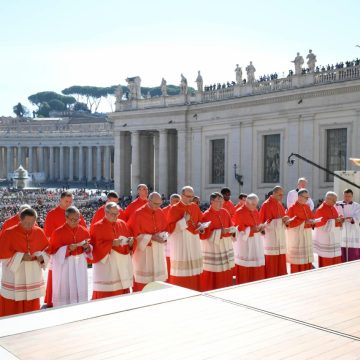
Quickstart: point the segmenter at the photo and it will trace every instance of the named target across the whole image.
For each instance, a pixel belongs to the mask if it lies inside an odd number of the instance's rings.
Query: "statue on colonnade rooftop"
[[[302,71],[302,65],[304,64],[304,60],[302,56],[301,56],[299,52],[297,52],[297,55],[293,61],[290,61],[294,63],[295,67],[295,75],[301,75]]]
[[[255,72],[256,70],[252,63],[252,61],[250,61],[250,64],[246,67],[247,77],[248,78],[247,81],[250,85],[251,84],[255,82]]]
[[[236,70],[235,68],[236,78],[236,84],[238,85],[242,84],[242,68],[238,66],[240,65],[238,64],[236,64]]]
[[[182,93],[180,94],[186,95],[188,91],[188,86],[187,79],[185,78],[183,74],[181,74],[180,93]]]
[[[167,92],[167,81],[163,78],[162,77],[161,85],[160,85],[162,96],[166,96],[168,95]]]
[[[200,71],[198,71],[198,75],[196,79],[197,87],[198,92],[202,92],[203,90],[203,79],[200,73]]]
[[[317,61],[316,56],[317,55],[313,54],[311,49],[310,48],[309,53],[306,58],[308,59],[307,63],[309,70],[310,73],[313,73],[315,70],[315,66]]]
[[[127,84],[128,82],[129,94],[130,92],[129,97],[130,100],[137,99],[141,99],[141,79],[139,76],[135,76],[137,77],[126,78]]]

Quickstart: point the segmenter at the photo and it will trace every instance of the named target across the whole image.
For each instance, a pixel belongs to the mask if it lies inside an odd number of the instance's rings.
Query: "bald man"
[[[314,246],[314,250],[319,256],[319,267],[334,265],[342,262],[341,251],[341,229],[345,219],[342,215],[339,214],[335,206],[337,199],[337,193],[330,191],[326,193],[325,200],[315,212],[315,218],[319,219],[322,218],[320,222],[316,223],[316,227],[313,234]]]
[[[168,237],[166,217],[160,207],[162,203],[161,194],[154,192],[149,195],[147,204],[135,211],[129,222],[129,227],[135,238],[133,256],[134,277],[135,279],[133,287],[134,292],[142,290],[146,284],[155,281],[166,281],[168,277],[165,255],[165,246]]]
[[[192,202],[194,195],[194,189],[190,186],[184,186],[181,192],[181,201],[170,208],[168,218],[169,231],[170,235],[169,239],[170,243],[170,254],[171,266],[169,279],[169,283],[198,291],[201,291],[201,275],[203,271],[203,261],[199,235],[204,229],[201,222],[203,215],[198,206]]]

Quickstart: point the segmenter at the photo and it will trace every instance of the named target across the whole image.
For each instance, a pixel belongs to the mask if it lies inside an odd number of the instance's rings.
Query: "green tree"
[[[29,115],[29,110],[23,105],[19,102],[17,105],[13,106],[13,111],[16,115],[16,116],[21,118],[27,115]]]
[[[66,110],[66,105],[61,101],[57,99],[53,99],[46,103],[50,106],[51,111],[52,110],[57,111],[62,111]]]
[[[50,115],[51,108],[47,102],[43,102],[45,103],[40,104],[39,108],[37,112],[37,116],[40,117],[49,117]]]
[[[73,110],[76,111],[82,111],[90,113],[90,111],[87,105],[87,104],[80,102],[76,102],[73,107]]]
[[[43,91],[45,92],[40,92],[32,95],[28,97],[28,100],[34,105],[38,106],[38,112],[44,116],[43,114],[47,112],[48,107],[50,107],[50,111],[54,110],[57,111],[62,111],[68,108],[73,104],[76,103],[76,99],[71,96],[65,96],[52,91]]]
[[[86,104],[88,108],[92,112],[96,112],[101,102],[102,98],[106,98],[109,94],[113,95],[117,86],[116,85],[108,87],[84,86],[80,86],[76,85],[62,90],[62,93],[66,95],[75,95],[77,102],[82,102]]]

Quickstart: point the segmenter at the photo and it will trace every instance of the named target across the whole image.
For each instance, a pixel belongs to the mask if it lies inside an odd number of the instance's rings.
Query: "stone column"
[[[49,172],[50,180],[54,180],[54,148],[51,146],[49,146]]]
[[[166,129],[163,129],[159,130],[159,149],[158,153],[159,175],[159,179],[158,190],[160,194],[165,194],[165,196],[168,196],[168,146],[167,131]]]
[[[13,151],[12,147],[8,146],[7,149],[7,172],[8,174],[13,171]],[[8,178],[8,175],[7,176]]]
[[[186,177],[186,130],[184,129],[180,129],[182,130],[177,130],[177,147],[178,151],[177,156],[177,177],[178,181],[177,185],[178,191],[179,192],[184,185],[185,187]]]
[[[228,147],[225,141],[225,162],[227,159],[227,163],[225,163],[225,183],[229,186],[232,191],[232,199],[234,202],[238,202],[238,194],[240,193],[241,189],[240,185],[235,176],[234,164],[236,164],[236,171],[238,175],[243,175],[243,169],[241,168],[240,149],[240,144],[239,140],[241,136],[241,132],[240,123],[231,126],[231,132],[228,140],[229,142]],[[226,156],[226,152],[228,152],[228,156]]]
[[[92,146],[88,146],[88,164],[87,175],[87,179],[90,183],[92,181],[93,173],[92,169],[93,165],[92,148]]]
[[[31,146],[29,146],[28,151],[28,169],[27,169],[29,173],[33,172],[33,147]]]
[[[137,186],[140,182],[140,153],[139,149],[140,141],[140,135],[139,131],[133,131],[131,134],[131,162],[132,166],[131,171],[131,187],[133,194],[136,194],[136,188]]]
[[[192,130],[191,149],[191,153],[196,155],[191,157],[191,179],[190,181],[191,185],[194,189],[195,194],[201,197],[201,200],[204,201],[204,195],[202,188],[202,179],[203,169],[202,162],[203,164],[202,157],[202,128],[193,128]]]
[[[64,180],[64,146],[60,146],[59,149],[60,154],[59,155],[60,159],[59,160],[59,180],[62,181]]]
[[[74,173],[73,174],[74,164],[74,157],[73,150],[74,150],[73,146],[70,146],[69,149],[69,181],[73,181]]]
[[[79,170],[78,168],[79,176],[79,180],[80,182],[83,178],[83,148],[80,144],[79,149]]]
[[[101,168],[102,170],[101,161],[101,147],[99,146],[97,146],[96,153],[96,180],[99,181],[101,180]]]
[[[121,138],[121,132],[115,132],[114,139],[114,183],[115,191],[116,191],[120,194],[121,194],[120,190],[121,184]]]
[[[38,171],[41,172],[45,172],[44,155],[44,148],[43,146],[39,146],[39,164]]]
[[[110,180],[110,169],[111,155],[110,146],[106,146],[105,149],[105,160],[104,158],[105,166],[105,180],[108,181]]]
[[[17,169],[20,165],[24,165],[22,163],[22,147],[20,146],[18,146],[17,151],[17,162],[16,167]]]

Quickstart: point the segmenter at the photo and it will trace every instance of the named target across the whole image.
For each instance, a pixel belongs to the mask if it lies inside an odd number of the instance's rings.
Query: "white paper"
[[[209,222],[200,223],[200,227],[203,229],[205,229],[209,227],[211,223],[211,221],[207,221]]]
[[[316,223],[320,223],[322,221],[322,217],[314,219],[313,218],[313,222]]]
[[[123,236],[121,236],[117,239],[120,240],[120,245],[123,246],[128,244],[130,240],[130,238]]]
[[[232,227],[227,228],[228,232],[232,234],[236,233],[237,228],[234,226],[230,226]]]
[[[77,245],[77,247],[81,247],[87,243],[87,240],[83,240],[83,241],[77,243],[74,245]]]

